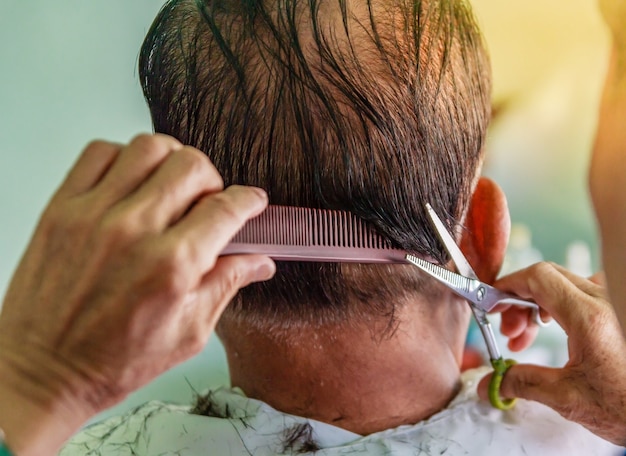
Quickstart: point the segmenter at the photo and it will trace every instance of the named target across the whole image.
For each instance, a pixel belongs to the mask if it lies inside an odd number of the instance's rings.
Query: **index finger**
[[[99,182],[102,177],[107,171],[118,156],[123,145],[99,140],[95,140],[85,147],[83,151],[59,188],[57,192],[58,195],[74,196],[89,190]]]
[[[601,287],[558,266],[550,263],[539,263],[530,267],[499,279],[495,284],[498,288],[513,292],[524,298],[533,300],[543,309],[549,312],[564,329],[578,326],[584,322],[588,315],[600,306],[604,296],[604,291]]]

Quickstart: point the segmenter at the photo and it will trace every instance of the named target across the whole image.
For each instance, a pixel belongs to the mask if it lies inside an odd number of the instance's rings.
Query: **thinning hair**
[[[464,217],[478,168],[490,112],[490,75],[487,54],[467,2],[459,0],[168,0],[148,32],[140,56],[140,77],[156,131],[170,135],[207,153],[227,184],[255,185],[267,190],[272,204],[347,210],[369,222],[397,247],[444,262],[447,256],[429,224],[423,203],[428,202],[455,227]],[[301,263],[280,263],[274,280],[248,287],[239,293],[225,315],[266,326],[285,327],[302,323],[318,324],[379,315],[393,316],[397,306],[414,293],[429,294],[427,283],[417,272],[404,266]]]

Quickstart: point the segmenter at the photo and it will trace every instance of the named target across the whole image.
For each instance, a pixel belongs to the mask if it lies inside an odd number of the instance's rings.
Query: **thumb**
[[[510,367],[505,374],[500,389],[500,397],[504,399],[513,398],[521,398],[536,401],[555,409],[562,403],[563,385],[559,386],[559,381],[562,377],[562,369],[544,367],[533,365],[517,364]],[[488,400],[488,391],[493,372],[483,378],[478,385],[477,391],[480,398],[484,400]]]
[[[234,296],[238,290],[252,283],[268,280],[274,276],[276,268],[274,263],[269,257],[261,255],[234,255],[219,257],[212,271],[204,277],[198,291],[204,314],[204,320],[208,327],[211,332],[226,306]]]

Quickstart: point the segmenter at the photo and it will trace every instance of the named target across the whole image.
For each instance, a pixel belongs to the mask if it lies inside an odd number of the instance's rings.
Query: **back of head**
[[[444,262],[445,254],[427,220],[423,203],[430,202],[439,214],[445,214],[453,226],[463,218],[481,160],[481,153],[490,111],[490,77],[488,59],[467,2],[461,0],[170,0],[158,15],[144,43],[140,59],[141,79],[156,131],[169,134],[205,152],[216,165],[226,184],[256,185],[267,190],[272,204],[347,210],[368,221],[398,247]],[[279,327],[336,322],[379,315],[393,316],[395,309],[413,295],[434,293],[417,272],[406,266],[281,263],[274,280],[252,286],[239,293],[226,315],[245,319],[248,324]]]

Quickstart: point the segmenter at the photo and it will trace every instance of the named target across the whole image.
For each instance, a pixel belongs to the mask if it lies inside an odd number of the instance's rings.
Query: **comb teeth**
[[[269,206],[263,213],[247,222],[232,240],[232,242],[254,244],[289,245],[299,246],[310,245],[307,234],[307,228],[308,220],[307,209],[295,207],[291,208],[280,206]]]
[[[239,233],[233,238],[232,243],[263,244],[290,246],[311,246],[380,249],[393,249],[389,242],[377,233],[364,221],[350,213],[342,211],[315,209],[283,206],[269,206],[262,214],[246,223]]]
[[[389,242],[379,235],[366,223],[348,212],[281,206],[270,206],[261,215],[247,222],[219,255],[248,254],[264,254],[280,261],[309,261],[332,262],[374,263],[406,263],[406,252],[392,247]]]

